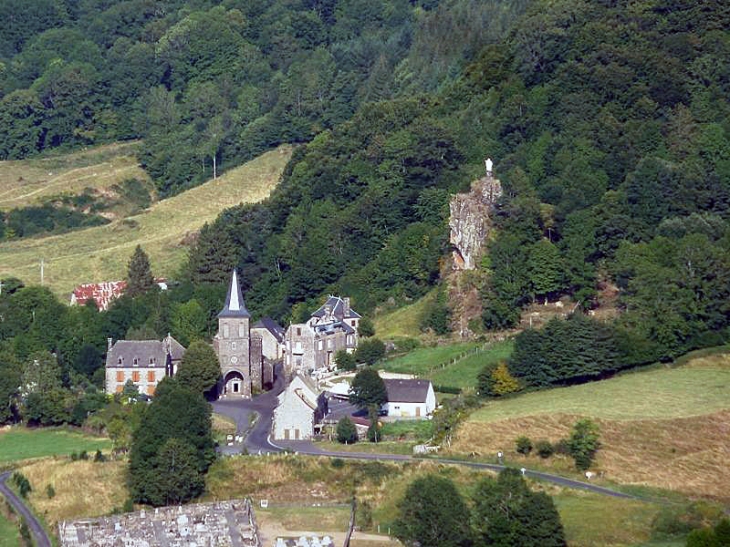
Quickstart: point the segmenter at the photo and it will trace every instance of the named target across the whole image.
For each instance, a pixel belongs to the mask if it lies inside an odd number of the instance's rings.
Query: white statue
[[[485,163],[487,176],[492,176],[492,173],[493,163],[490,157],[485,160]]]

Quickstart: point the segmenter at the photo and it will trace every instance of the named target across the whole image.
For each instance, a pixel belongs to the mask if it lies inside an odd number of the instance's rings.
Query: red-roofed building
[[[75,288],[71,296],[71,305],[84,305],[93,298],[99,310],[107,310],[111,301],[122,295],[125,290],[127,285],[126,281],[117,281],[113,282],[91,283],[81,285]]]

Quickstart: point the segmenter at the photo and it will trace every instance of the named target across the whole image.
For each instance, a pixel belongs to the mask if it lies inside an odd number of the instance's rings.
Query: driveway
[[[23,517],[34,539],[34,544],[38,547],[52,547],[50,539],[45,530],[21,498],[20,498],[7,486],[6,482],[10,477],[12,472],[5,472],[0,475],[0,493],[4,496],[13,507],[17,513]]]

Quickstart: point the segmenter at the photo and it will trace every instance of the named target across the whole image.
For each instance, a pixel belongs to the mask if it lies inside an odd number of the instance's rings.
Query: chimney
[[[344,308],[344,317],[348,317],[350,314],[350,299],[349,297],[345,297],[343,298]]]
[[[110,337],[108,337],[107,340],[107,351],[110,351],[112,347],[113,343],[113,339]]]

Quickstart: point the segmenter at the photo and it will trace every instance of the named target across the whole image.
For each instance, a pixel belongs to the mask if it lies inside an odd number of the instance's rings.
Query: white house
[[[395,417],[424,418],[432,413],[436,406],[436,399],[432,384],[429,380],[413,379],[384,379],[388,397],[388,401],[384,406],[388,416]]]
[[[309,439],[314,435],[315,426],[326,413],[326,398],[317,389],[310,380],[299,374],[295,374],[292,380],[285,390],[278,397],[278,404],[274,412],[272,427],[274,439],[285,440],[300,440]]]

